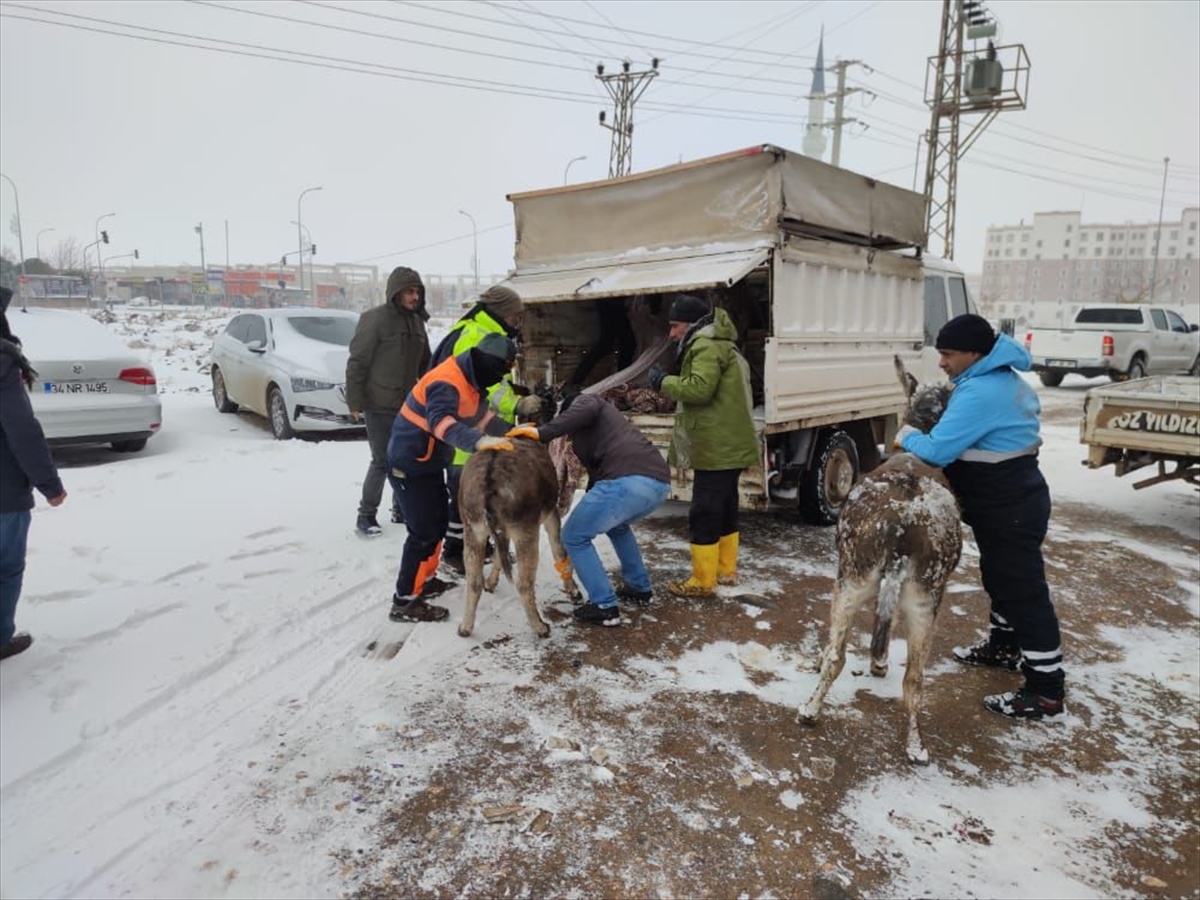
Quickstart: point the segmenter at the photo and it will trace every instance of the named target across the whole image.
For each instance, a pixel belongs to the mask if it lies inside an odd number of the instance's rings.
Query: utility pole
[[[205,254],[203,224],[201,222],[194,227],[194,231],[199,235],[201,260],[202,290],[205,306],[207,309],[208,303],[208,295],[207,272]]]
[[[1161,239],[1163,212],[1165,200],[1165,192],[1169,162],[1169,157],[1164,157],[1164,171],[1162,191],[1160,195],[1160,208],[1155,239],[1149,302],[1153,303],[1157,285],[1156,277]]]
[[[18,238],[18,250],[20,257],[20,280],[17,292],[18,299],[24,296],[26,279],[25,262],[25,255],[23,249],[23,228],[20,215],[19,200],[15,183],[9,176],[0,173],[0,177],[9,182],[13,192],[16,211],[15,224],[15,231]]]
[[[833,130],[833,138],[831,160],[832,165],[840,166],[841,137],[843,125],[858,122],[853,118],[843,119],[844,99],[847,95],[861,91],[861,88],[846,89],[846,71],[849,66],[858,65],[870,68],[859,60],[842,60],[829,67],[828,71],[837,73],[837,89],[834,95],[835,101],[834,119],[830,124]]]
[[[931,111],[931,124],[926,134],[927,152],[924,190],[926,249],[932,249],[936,238],[942,239],[942,257],[953,260],[954,250],[958,161],[1001,111],[1025,109],[1030,65],[1023,44],[996,47],[987,39],[986,49],[978,49],[977,42],[994,36],[998,29],[996,19],[985,10],[983,0],[944,0],[937,54],[927,60],[925,100]],[[960,117],[965,113],[984,113],[960,142]],[[964,39],[976,43],[964,48]],[[1002,54],[1009,59],[1007,66],[1001,59]]]
[[[633,116],[634,105],[644,92],[652,79],[658,76],[659,59],[654,57],[650,70],[632,72],[630,61],[624,60],[621,73],[605,75],[604,64],[598,64],[596,77],[604,86],[614,102],[614,120],[612,124],[607,124],[605,111],[599,112],[599,124],[613,132],[610,150],[609,178],[617,178],[631,173],[632,151]]]

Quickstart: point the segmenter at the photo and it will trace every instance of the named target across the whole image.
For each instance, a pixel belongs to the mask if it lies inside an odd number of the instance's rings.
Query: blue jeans
[[[13,638],[15,631],[15,612],[22,587],[25,564],[28,532],[31,520],[31,510],[14,512],[0,512],[0,646],[8,644]]]
[[[627,586],[634,590],[650,591],[650,579],[630,524],[650,514],[667,498],[670,484],[644,476],[628,476],[616,479],[600,481],[590,488],[568,518],[562,530],[563,543],[573,566],[591,602],[598,607],[611,607],[617,604],[617,597],[593,544],[593,538],[602,533],[607,534],[619,559],[622,576]]]

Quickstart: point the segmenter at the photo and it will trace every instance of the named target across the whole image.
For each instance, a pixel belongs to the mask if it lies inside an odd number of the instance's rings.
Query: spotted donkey
[[[843,669],[849,628],[858,610],[867,600],[875,599],[875,621],[871,645],[871,675],[886,675],[890,632],[897,607],[903,612],[907,627],[907,665],[903,682],[903,698],[907,719],[906,752],[911,763],[926,765],[930,759],[922,740],[918,721],[923,673],[931,645],[934,623],[947,581],[960,559],[962,540],[959,508],[943,472],[906,453],[895,453],[854,487],[844,506],[837,525],[838,570],[831,612],[829,642],[822,655],[817,689],[800,712],[800,722],[815,726],[825,694]],[[895,369],[909,401],[904,423],[926,433],[942,416],[952,385],[919,386],[897,356]]]
[[[539,559],[539,533],[544,524],[564,590],[575,600],[581,596],[573,578],[572,569],[561,540],[561,522],[559,508],[560,485],[548,449],[535,441],[515,440],[513,451],[474,453],[465,466],[460,484],[459,507],[464,527],[464,561],[467,577],[466,608],[457,632],[466,638],[474,630],[476,609],[482,590],[495,591],[501,571],[517,586],[529,623],[539,638],[549,636],[549,627],[539,614],[534,589]],[[554,403],[547,398],[531,396],[521,400],[517,411],[524,417],[547,421],[553,415]],[[495,541],[495,561],[485,581],[483,569],[488,537]],[[510,539],[515,543],[517,574],[514,579],[509,553]]]

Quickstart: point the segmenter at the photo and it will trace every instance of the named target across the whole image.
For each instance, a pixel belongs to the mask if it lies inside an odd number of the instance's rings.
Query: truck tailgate
[[[1192,376],[1152,376],[1115,385],[1093,388],[1086,396],[1080,435],[1081,443],[1103,447],[1115,447],[1186,458],[1200,458],[1200,380]]]

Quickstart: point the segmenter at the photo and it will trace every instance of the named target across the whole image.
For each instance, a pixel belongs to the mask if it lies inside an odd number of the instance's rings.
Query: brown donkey
[[[903,612],[907,627],[907,665],[903,682],[903,697],[907,720],[906,752],[910,762],[925,765],[930,759],[922,740],[918,721],[923,675],[932,640],[934,623],[947,581],[960,559],[962,542],[959,506],[942,472],[908,453],[896,453],[854,487],[844,506],[837,525],[838,571],[830,618],[830,638],[822,656],[817,688],[798,716],[803,723],[815,726],[825,695],[842,670],[850,625],[863,603],[875,599],[875,620],[871,646],[871,674],[881,677],[887,673],[890,629],[897,609]],[[919,388],[898,357],[894,362],[909,403],[904,422],[924,432],[931,429],[943,411],[952,386],[942,385]]]
[[[506,577],[517,586],[529,623],[539,637],[549,636],[549,626],[539,615],[534,589],[539,559],[539,532],[544,524],[564,590],[575,599],[580,597],[561,538],[561,521],[558,509],[559,483],[547,447],[535,441],[516,439],[512,451],[474,453],[465,465],[460,485],[459,508],[464,527],[464,562],[467,575],[467,594],[465,612],[457,633],[469,637],[474,629],[476,609],[482,589],[494,592],[502,569]],[[483,569],[489,535],[495,543],[494,562],[485,584]],[[516,547],[517,576],[514,580],[509,554],[510,538]]]

